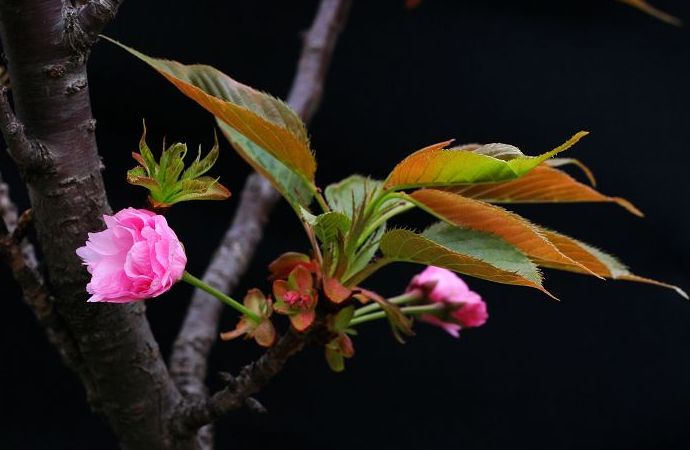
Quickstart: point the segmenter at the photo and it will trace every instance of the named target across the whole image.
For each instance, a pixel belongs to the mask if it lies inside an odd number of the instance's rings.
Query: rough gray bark
[[[10,268],[14,278],[21,288],[24,301],[34,313],[40,325],[44,328],[49,341],[58,349],[65,364],[69,367],[79,367],[83,363],[75,341],[55,308],[54,299],[46,288],[44,279],[38,268],[38,264],[34,248],[26,238],[26,233],[31,217],[30,210],[19,216],[17,208],[10,197],[9,186],[3,182],[0,174],[0,233],[0,257]],[[5,98],[0,93],[0,107],[6,104],[1,101]],[[88,380],[81,378],[89,392]]]
[[[97,152],[87,81],[86,64],[89,49],[100,28],[115,14],[119,1],[95,0],[79,6],[57,0],[2,0],[0,4],[0,32],[9,67],[16,117],[10,109],[3,111],[2,124],[4,137],[28,187],[39,245],[43,251],[48,286],[55,299],[56,312],[76,344],[79,363],[72,366],[87,383],[91,406],[106,415],[123,448],[137,450],[174,449],[184,450],[197,448],[193,438],[173,440],[167,426],[169,418],[180,404],[181,396],[169,376],[145,316],[143,303],[125,305],[87,304],[84,288],[89,279],[74,250],[85,242],[87,232],[102,229],[102,214],[110,212],[100,172],[102,167]]]
[[[240,203],[232,223],[215,253],[203,277],[204,281],[222,291],[229,292],[233,290],[248,267],[255,250],[263,234],[263,228],[270,212],[280,196],[263,177],[255,173],[249,176],[242,191]],[[288,98],[289,105],[308,123],[316,111],[321,100],[326,75],[339,33],[344,26],[351,4],[351,0],[322,0],[312,25],[304,37],[304,43],[294,80]],[[201,290],[196,290],[188,310],[185,320],[175,343],[170,365],[171,372],[181,391],[189,396],[202,397],[206,395],[205,380],[207,369],[207,358],[213,343],[218,339],[218,323],[223,306],[213,297]]]

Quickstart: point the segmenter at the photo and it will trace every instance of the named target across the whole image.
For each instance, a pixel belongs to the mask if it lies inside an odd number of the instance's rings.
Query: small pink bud
[[[408,292],[416,290],[421,291],[430,303],[440,303],[446,305],[446,313],[441,317],[430,315],[424,315],[420,319],[440,327],[457,338],[461,328],[479,327],[485,323],[488,318],[488,314],[486,304],[476,292],[470,290],[466,283],[453,272],[446,269],[430,266],[414,277],[407,289]]]
[[[106,230],[95,233],[90,233],[86,245],[76,250],[77,255],[82,259],[92,277],[85,289],[92,295],[88,302],[128,303],[158,296],[169,290],[173,285],[182,278],[187,261],[184,249],[173,230],[169,227],[165,218],[150,211],[139,209],[127,208],[111,216],[105,215]]]

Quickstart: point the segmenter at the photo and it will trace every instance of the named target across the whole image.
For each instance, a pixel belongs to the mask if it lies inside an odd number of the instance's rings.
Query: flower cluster
[[[271,318],[273,312],[286,315],[295,331],[305,332],[314,325],[320,311],[323,322],[325,356],[330,367],[336,371],[344,370],[344,359],[354,356],[354,348],[350,335],[356,334],[354,326],[387,316],[396,337],[401,340],[400,334],[412,335],[412,317],[440,327],[457,338],[461,329],[481,326],[488,318],[486,305],[478,294],[470,290],[463,280],[445,268],[429,267],[414,277],[403,295],[386,300],[377,294],[358,287],[347,288],[335,278],[323,276],[319,265],[306,254],[287,252],[270,264],[273,297],[267,296],[257,289],[250,289],[242,304],[185,272],[186,258],[184,248],[164,217],[147,210],[127,208],[111,216],[104,216],[106,230],[89,234],[86,245],[76,250],[93,277],[87,287],[91,302],[127,303],[156,297],[167,291],[178,281],[182,279],[208,292],[243,314],[234,329],[220,335],[224,341],[242,336],[253,339],[261,346],[270,347],[276,340],[277,332]],[[320,291],[330,304],[317,311]],[[368,304],[357,309],[353,303]]]

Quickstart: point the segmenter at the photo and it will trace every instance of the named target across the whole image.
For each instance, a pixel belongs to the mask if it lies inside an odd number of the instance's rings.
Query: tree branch
[[[4,85],[0,87],[0,127],[4,139],[8,147],[8,151],[10,155],[20,166],[27,167],[34,166],[36,161],[36,154],[31,141],[26,135],[23,124],[16,118],[8,97],[9,89]]]
[[[245,366],[226,388],[216,393],[209,400],[193,402],[180,412],[177,423],[172,427],[182,433],[188,432],[210,423],[231,411],[238,409],[244,405],[251,395],[257,392],[273,378],[281,370],[288,359],[303,348],[309,338],[309,334],[301,334],[290,329],[278,342],[256,361]]]
[[[264,178],[255,173],[248,177],[242,192],[236,215],[214,255],[204,276],[204,281],[220,290],[227,292],[233,290],[248,267],[262,234],[269,213],[279,198],[278,194]],[[325,77],[337,39],[346,19],[352,0],[322,0],[312,25],[305,37],[303,49],[287,102],[306,122],[310,121],[321,99]],[[196,290],[188,310],[187,315],[175,343],[170,365],[172,375],[181,391],[187,395],[204,396],[206,391],[204,381],[207,370],[207,358],[212,345],[217,339],[217,328],[223,304],[200,290]]]
[[[65,37],[70,47],[80,52],[88,50],[96,40],[99,34],[114,18],[123,0],[88,0],[85,4],[78,6],[66,6],[64,11],[65,19]]]
[[[10,268],[13,276],[22,290],[23,300],[32,311],[40,325],[44,328],[49,342],[57,348],[64,363],[79,374],[84,362],[76,342],[55,309],[54,300],[45,285],[43,277],[39,271],[37,259],[34,248],[25,237],[31,218],[30,209],[18,217],[16,206],[11,199],[8,185],[4,183],[0,173],[0,257]],[[90,402],[96,402],[95,393],[93,387],[86,378],[82,377]]]
[[[9,66],[16,119],[5,101],[2,114],[5,124],[22,123],[23,136],[19,139],[6,132],[14,148],[29,140],[31,147],[30,156],[50,163],[31,166],[21,158],[15,159],[27,186],[33,212],[37,239],[42,251],[47,285],[55,298],[54,310],[75,342],[82,362],[75,368],[89,390],[95,393],[99,403],[91,405],[106,415],[123,448],[130,450],[195,450],[199,449],[195,436],[171,438],[168,424],[183,399],[170,377],[145,315],[145,305],[141,302],[126,305],[88,304],[85,287],[90,278],[74,251],[85,242],[88,232],[103,228],[102,215],[110,212],[101,175],[102,164],[97,151],[88,87],[86,64],[89,48],[76,48],[69,35],[69,6],[78,2],[35,0],[2,0],[0,4],[0,34]]]
[[[304,43],[293,82],[288,97],[288,103],[302,118],[308,124],[317,110],[323,95],[326,75],[329,67],[338,37],[344,26],[353,0],[322,0],[313,23],[304,38]]]

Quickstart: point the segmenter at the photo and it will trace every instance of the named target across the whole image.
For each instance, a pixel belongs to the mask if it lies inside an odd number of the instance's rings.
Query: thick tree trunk
[[[182,399],[169,376],[145,316],[144,303],[126,305],[86,304],[85,286],[89,278],[74,251],[84,243],[88,232],[102,229],[102,215],[109,212],[101,174],[101,162],[97,152],[87,81],[86,63],[92,35],[81,28],[78,15],[79,7],[56,0],[1,0],[0,5],[0,31],[9,66],[17,121],[12,122],[6,135],[11,152],[29,189],[39,244],[43,252],[48,284],[56,300],[57,310],[80,352],[73,367],[86,382],[91,406],[106,414],[124,449],[143,450],[184,450],[198,448],[192,437],[173,437],[166,426]],[[100,2],[98,8],[117,7],[113,2]]]

